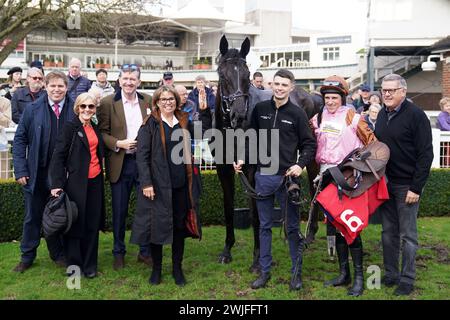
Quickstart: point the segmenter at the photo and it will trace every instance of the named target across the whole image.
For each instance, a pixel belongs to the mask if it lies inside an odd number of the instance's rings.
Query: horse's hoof
[[[219,263],[223,264],[227,264],[231,262],[232,261],[232,257],[230,256],[220,255],[218,261]]]
[[[306,237],[305,241],[308,245],[314,242],[315,238],[315,235],[313,234],[308,234]]]
[[[252,264],[249,269],[249,272],[256,274],[260,274],[261,270],[261,269],[258,263],[254,263],[256,264]]]

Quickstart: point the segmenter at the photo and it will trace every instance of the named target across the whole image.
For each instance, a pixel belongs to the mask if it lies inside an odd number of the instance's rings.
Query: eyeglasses
[[[92,104],[86,105],[87,104],[82,104],[78,106],[80,107],[78,108],[85,110],[83,109],[90,108],[88,109],[92,110],[96,108],[96,105]]]
[[[169,97],[171,98],[162,98],[158,100],[163,103],[167,103],[169,102],[171,103],[175,101],[176,99],[173,97]]]
[[[397,88],[389,89],[381,89],[380,92],[384,95],[386,95],[388,92],[390,96],[391,95],[395,94],[396,91],[400,89],[404,89],[401,87]]]
[[[43,77],[33,76],[29,76],[30,78],[36,81],[38,80],[41,81],[43,80]]]
[[[124,64],[121,66],[121,70],[124,71],[140,71],[140,69],[138,65],[134,64]]]

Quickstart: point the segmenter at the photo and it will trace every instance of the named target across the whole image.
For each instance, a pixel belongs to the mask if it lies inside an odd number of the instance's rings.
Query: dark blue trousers
[[[278,175],[263,175],[258,171],[255,176],[256,188],[257,193],[263,195],[272,194],[276,189],[275,195],[268,199],[262,200],[256,200],[257,208],[260,221],[260,261],[261,271],[265,273],[270,271],[272,260],[271,248],[272,240],[272,229],[274,213],[274,198],[276,197],[280,204],[281,210],[283,214],[287,211],[287,216],[285,216],[287,228],[289,248],[292,265],[291,270],[293,273],[299,253],[300,240],[299,231],[299,213],[298,215],[299,206],[294,205],[286,200],[287,196],[286,188],[283,183],[284,176]]]
[[[114,244],[112,252],[114,256],[119,255],[125,255],[126,253],[125,239],[126,223],[126,218],[128,214],[129,202],[133,186],[139,191],[138,172],[136,162],[134,155],[125,155],[120,177],[116,183],[111,183],[112,203],[112,209],[113,217],[112,215],[113,230]],[[149,245],[140,245],[140,254],[144,256],[150,256],[150,249]]]
[[[40,243],[43,212],[50,195],[46,178],[41,178],[47,175],[43,173],[37,176],[35,191],[33,193],[29,192],[24,189],[25,207],[25,215],[23,225],[22,239],[20,247],[22,255],[21,258],[22,262],[27,263],[33,263],[37,254],[37,249]],[[55,261],[64,259],[63,245],[61,236],[55,236],[46,239],[47,246],[49,253],[51,259]],[[47,172],[44,167],[43,172]]]

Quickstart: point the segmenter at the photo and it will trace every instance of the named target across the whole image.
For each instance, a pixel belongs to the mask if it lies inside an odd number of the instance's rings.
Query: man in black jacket
[[[290,92],[294,89],[295,79],[291,72],[281,68],[274,74],[273,89],[273,99],[258,103],[253,110],[250,129],[255,129],[257,137],[266,134],[267,138],[267,150],[258,149],[257,158],[257,171],[255,175],[256,187],[256,193],[264,195],[273,194],[268,199],[256,200],[260,222],[260,259],[261,275],[250,285],[254,289],[263,288],[270,278],[270,270],[272,261],[271,248],[272,234],[271,230],[272,226],[274,206],[274,196],[276,196],[280,204],[282,212],[286,212],[286,222],[290,255],[292,263],[290,287],[291,290],[299,290],[302,286],[301,274],[303,241],[299,233],[299,216],[298,211],[299,207],[286,199],[288,195],[284,183],[285,177],[290,176],[295,178],[300,176],[305,166],[315,157],[316,143],[309,128],[307,114],[300,108],[292,103],[289,98]],[[243,161],[239,160],[234,166],[236,171],[240,172]],[[266,156],[271,160],[268,164],[266,160]],[[248,155],[252,162],[252,153]],[[261,145],[261,141],[257,144]]]
[[[396,74],[390,74],[383,78],[381,91],[383,96],[384,108],[379,112],[375,133],[378,139],[388,145],[390,149],[390,159],[387,165],[386,172],[390,199],[384,203],[380,209],[382,220],[382,237],[385,274],[382,282],[389,287],[399,284],[394,293],[398,295],[408,295],[414,290],[415,273],[415,257],[418,246],[417,235],[417,219],[420,195],[428,178],[433,157],[431,128],[429,120],[423,111],[406,98],[407,85],[404,78]],[[399,264],[400,248],[402,248],[402,267],[400,273],[398,268]]]
[[[45,92],[44,85],[44,77],[42,72],[40,69],[33,67],[28,70],[27,75],[27,86],[18,89],[13,96],[11,101],[12,119],[16,124],[19,124],[20,119],[24,111],[26,106],[39,98]]]

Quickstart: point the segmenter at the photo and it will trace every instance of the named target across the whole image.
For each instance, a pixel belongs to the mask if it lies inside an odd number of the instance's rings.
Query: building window
[[[327,48],[323,48],[323,60],[326,61],[332,61],[339,60],[340,53],[339,52],[339,47],[329,47]]]

